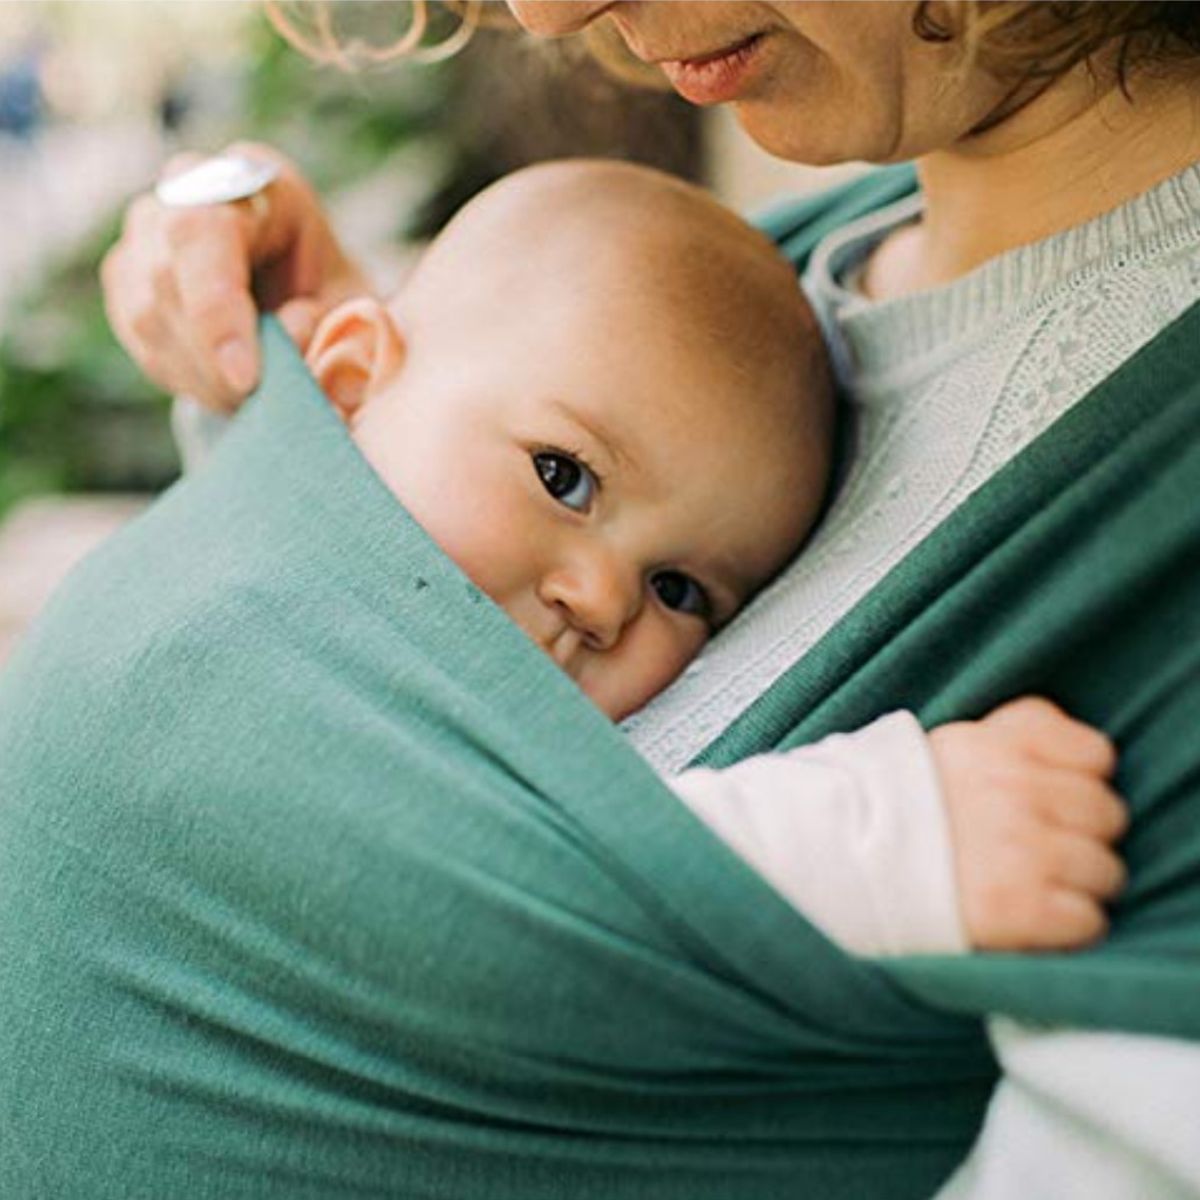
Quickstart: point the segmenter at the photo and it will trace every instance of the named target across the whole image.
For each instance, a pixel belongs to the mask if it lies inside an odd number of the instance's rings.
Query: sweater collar
[[[1078,286],[1092,275],[1164,253],[1200,246],[1200,163],[1196,163],[1098,218],[1071,229],[1000,255],[950,284],[891,300],[871,301],[855,289],[855,282],[864,261],[889,232],[920,219],[924,203],[919,195],[910,196],[844,226],[818,245],[804,278],[804,286],[819,316],[842,385],[852,393],[854,382],[880,371],[906,371],[913,363],[953,344],[958,346],[994,332],[997,324],[1045,303],[1050,296]]]

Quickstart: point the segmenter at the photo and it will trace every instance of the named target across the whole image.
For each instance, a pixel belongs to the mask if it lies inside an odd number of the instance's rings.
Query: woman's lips
[[[764,34],[755,34],[731,46],[711,54],[691,59],[663,61],[659,64],[670,83],[684,98],[699,106],[728,102],[736,98],[748,85],[762,57],[761,52],[765,38]]]

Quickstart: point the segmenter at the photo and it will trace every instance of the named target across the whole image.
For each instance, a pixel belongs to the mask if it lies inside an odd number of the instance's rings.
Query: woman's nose
[[[508,6],[519,23],[528,31],[538,36],[557,37],[578,32],[614,5],[612,0],[507,0]]]
[[[643,596],[639,575],[612,557],[597,554],[547,573],[540,586],[540,596],[544,603],[560,612],[567,622],[582,635],[586,644],[594,650],[609,650],[616,644],[625,628],[641,609]]]

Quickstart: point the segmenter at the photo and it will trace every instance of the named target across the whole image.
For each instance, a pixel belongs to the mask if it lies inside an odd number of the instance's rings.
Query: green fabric
[[[785,1197],[801,1182],[822,1196],[858,1195],[887,1179],[890,1195],[926,1193],[951,1167],[985,1103],[990,1067],[974,1026],[925,1011],[875,969],[837,954],[688,813],[563,675],[439,554],[370,472],[276,327],[266,328],[267,386],[205,469],[78,571],[0,685],[0,1197],[396,1195],[406,1197]]]
[[[714,760],[855,725],[903,703],[931,721],[972,713],[1032,685],[1113,728],[1125,750],[1121,778],[1138,814],[1129,849],[1135,877],[1112,942],[1087,955],[911,961],[884,968],[840,955],[687,812],[564,677],[434,548],[363,463],[276,326],[266,326],[267,382],[210,464],[78,570],[0,681],[0,1197],[231,1197],[743,1198],[928,1196],[973,1140],[995,1072],[975,1016],[986,1011],[1195,1037],[1200,1028],[1200,804],[1198,536],[1200,313],[1191,313],[990,484],[712,748]]]
[[[1106,943],[1094,952],[1039,957],[979,955],[967,960],[913,959],[887,964],[892,977],[936,1005],[968,1013],[993,1012],[1039,1021],[1200,1038],[1200,504],[1200,306],[1195,306],[1129,361],[965,503],[698,759],[717,766],[769,748],[798,746],[834,731],[858,728],[892,707],[911,708],[926,727],[981,714],[1017,694],[1041,694],[1109,733],[1121,751],[1117,786],[1130,803],[1135,824],[1121,847],[1132,875]],[[878,174],[825,200],[815,218],[828,224],[830,211],[861,215],[864,202],[888,203],[913,186],[903,167]],[[803,215],[790,227],[783,212],[772,230],[802,260],[813,244]]]
[[[840,186],[822,191],[799,200],[785,199],[754,216],[754,223],[773,239],[799,270],[803,270],[811,253],[823,238],[848,223],[913,193],[917,186],[916,170],[911,164],[900,164],[876,170]]]

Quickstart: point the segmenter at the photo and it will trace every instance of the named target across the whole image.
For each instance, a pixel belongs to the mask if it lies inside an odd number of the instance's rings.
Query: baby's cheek
[[[690,622],[676,621],[664,614],[654,613],[645,617],[626,633],[619,645],[612,650],[596,655],[592,662],[594,686],[584,685],[584,689],[613,719],[620,720],[642,707],[677,679],[698,654],[707,640],[707,630],[698,620],[693,630]]]
[[[520,504],[510,503],[499,487],[492,488],[493,504],[484,503],[471,489],[463,489],[468,495],[455,494],[454,490],[442,487],[410,497],[407,502],[410,512],[442,550],[472,582],[498,604],[508,609],[515,599],[530,591],[536,582],[538,548],[520,517]]]

